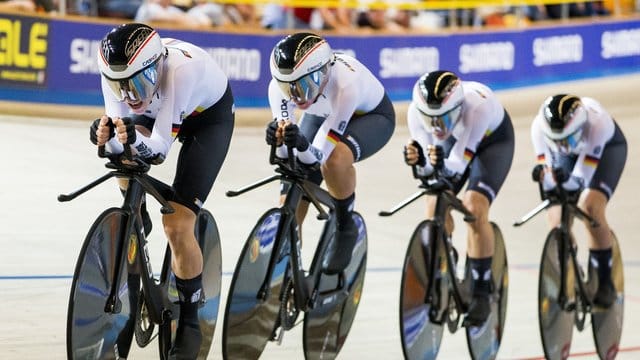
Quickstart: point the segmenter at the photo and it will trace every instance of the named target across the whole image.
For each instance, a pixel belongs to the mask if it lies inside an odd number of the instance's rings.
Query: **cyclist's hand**
[[[265,137],[266,143],[271,146],[275,145],[280,146],[283,142],[283,129],[279,122],[275,119],[267,125]]]
[[[114,123],[116,131],[116,135],[119,142],[123,144],[131,144],[135,143],[136,139],[136,132],[135,125],[132,120],[132,119],[128,117],[118,118],[114,119]]]
[[[438,145],[428,145],[427,148],[428,155],[430,163],[434,168],[438,169],[442,169],[444,165],[444,151],[442,147]]]
[[[531,174],[533,182],[541,182],[544,180],[545,166],[541,164],[536,164],[532,170],[532,174]]]
[[[567,172],[561,167],[556,167],[552,169],[553,178],[557,184],[561,184],[568,180],[570,174]]]
[[[300,130],[297,124],[291,123],[287,123],[284,128],[284,143],[289,147],[294,147],[300,151],[306,151],[309,146],[309,142],[304,135],[300,133]]]
[[[424,167],[426,164],[426,159],[423,150],[421,146],[418,142],[414,140],[410,140],[408,144],[404,146],[404,159],[406,164],[412,166],[416,165]]]
[[[101,118],[94,120],[90,128],[90,141],[95,145],[101,146],[105,144],[115,135],[114,126],[110,118],[105,115],[104,114]]]

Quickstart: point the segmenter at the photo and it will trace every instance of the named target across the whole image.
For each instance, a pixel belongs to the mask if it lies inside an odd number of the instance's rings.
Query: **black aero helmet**
[[[271,54],[270,65],[271,75],[277,82],[284,95],[290,97],[295,103],[303,103],[314,100],[319,95],[321,87],[327,78],[328,68],[334,57],[333,51],[324,38],[312,33],[297,33],[285,37],[276,44]]]
[[[442,138],[448,136],[460,117],[462,104],[464,100],[464,95],[462,84],[457,75],[450,71],[440,70],[427,73],[418,79],[413,88],[412,100],[418,110],[422,116],[426,126],[437,136]]]
[[[562,151],[569,151],[576,148],[582,139],[583,128],[587,121],[587,112],[578,96],[567,94],[558,94],[547,98],[543,104],[542,113],[544,119],[543,132],[546,137],[554,142]]]
[[[157,89],[159,83],[158,70],[161,65],[165,49],[157,32],[146,24],[130,23],[121,25],[113,29],[103,38],[98,56],[98,64],[100,72],[106,80],[114,94],[121,101],[128,99],[136,101],[150,98]]]

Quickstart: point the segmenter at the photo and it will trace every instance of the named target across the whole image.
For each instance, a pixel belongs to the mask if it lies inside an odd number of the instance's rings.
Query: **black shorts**
[[[608,200],[612,196],[617,186],[626,162],[627,154],[627,144],[626,139],[616,122],[614,136],[606,143],[604,148],[596,170],[588,186],[588,188],[597,190],[605,194]]]
[[[178,158],[175,175],[171,189],[160,192],[167,200],[176,202],[187,207],[197,214],[205,201],[212,188],[216,178],[227,154],[233,130],[235,120],[234,107],[234,99],[229,85],[223,96],[217,103],[195,116],[187,117],[183,122],[176,137],[182,144]],[[142,125],[151,130],[156,120],[143,115],[139,115],[132,118],[137,125]]]
[[[340,137],[340,141],[347,145],[352,152],[356,162],[366,159],[378,151],[390,140],[395,128],[395,112],[392,103],[386,94],[385,94],[379,105],[371,111],[364,114],[354,114],[351,118],[344,132]],[[325,119],[314,115],[304,114],[300,122],[300,129],[307,139],[313,139]],[[319,170],[317,173],[309,175],[309,179],[319,185],[322,181],[322,176]]]
[[[515,139],[513,126],[509,115],[505,109],[503,120],[499,127],[494,130],[490,135],[482,140],[479,145],[474,156],[462,177],[456,184],[455,193],[459,192],[468,178],[467,191],[472,190],[477,191],[486,196],[490,203],[495,199],[508,174],[513,160]]]

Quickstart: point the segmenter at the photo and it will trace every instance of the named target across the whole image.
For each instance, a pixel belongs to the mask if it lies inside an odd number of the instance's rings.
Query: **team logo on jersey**
[[[339,124],[338,128],[342,133],[346,129],[347,123],[346,121],[341,121]]]
[[[601,151],[602,150],[601,146],[596,146],[598,147],[595,147],[594,151],[593,149],[594,154],[598,155]]]

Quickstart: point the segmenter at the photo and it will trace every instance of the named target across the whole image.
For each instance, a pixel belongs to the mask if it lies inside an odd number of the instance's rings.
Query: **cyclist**
[[[180,300],[180,314],[175,345],[171,350],[171,356],[180,359],[196,359],[202,338],[198,321],[198,309],[202,296],[202,254],[194,234],[197,215],[212,187],[227,153],[234,125],[234,100],[226,75],[206,51],[189,43],[173,39],[162,39],[154,29],[144,24],[131,23],[115,27],[103,38],[98,56],[102,90],[105,104],[105,115],[93,122],[90,132],[91,141],[97,145],[106,145],[110,152],[118,154],[123,152],[123,144],[131,144],[133,151],[153,164],[159,164],[163,162],[174,140],[182,142],[171,193],[164,194],[176,212],[163,215],[163,226],[172,251],[172,265]]]
[[[578,196],[578,206],[598,222],[598,227],[586,226],[589,234],[590,262],[597,270],[599,286],[593,300],[595,305],[608,308],[616,298],[616,292],[611,276],[613,234],[605,218],[606,205],[614,192],[624,167],[627,155],[627,143],[622,131],[609,113],[595,99],[567,94],[558,94],[549,97],[545,100],[532,123],[531,134],[538,165],[534,169],[534,178],[543,182],[543,191],[553,191],[560,183],[565,190]],[[554,206],[547,211],[550,226],[555,227],[560,225],[560,206]]]
[[[388,142],[395,128],[395,112],[382,84],[363,64],[351,56],[333,52],[326,40],[316,34],[303,32],[286,36],[275,45],[270,58],[271,81],[268,90],[269,101],[274,120],[267,125],[266,140],[269,145],[278,144],[278,156],[287,157],[286,146],[294,147],[298,161],[304,164],[320,164],[319,169],[310,172],[309,179],[317,184],[326,179],[327,188],[334,202],[337,227],[334,244],[329,250],[328,261],[323,271],[328,274],[335,274],[344,270],[350,261],[357,237],[357,228],[350,215],[354,206],[356,182],[356,171],[353,164],[369,157],[378,151]],[[305,201],[298,211],[298,224],[302,223],[309,203]],[[301,110],[299,125],[293,112],[296,108]]]
[[[492,290],[491,262],[494,251],[494,232],[489,220],[489,210],[510,169],[514,152],[514,132],[510,117],[493,92],[483,84],[471,81],[461,81],[457,75],[450,71],[440,70],[427,73],[420,77],[414,85],[412,99],[408,109],[408,125],[411,138],[404,149],[405,162],[411,166],[416,166],[419,176],[429,176],[433,171],[433,166],[440,161],[444,162],[443,174],[452,185],[452,191],[457,194],[468,180],[467,188],[462,199],[463,203],[475,217],[475,221],[468,223],[467,251],[472,275],[472,297],[464,323],[474,326],[484,323],[490,312],[490,297]],[[427,218],[432,218],[435,207],[435,198],[430,195],[427,199]],[[453,221],[449,213],[445,227],[450,235],[453,230]]]

